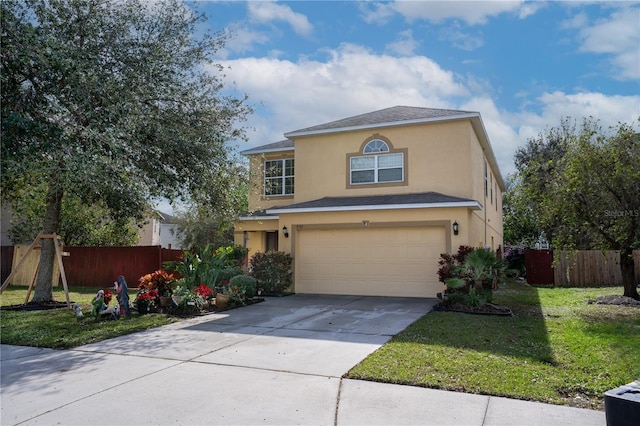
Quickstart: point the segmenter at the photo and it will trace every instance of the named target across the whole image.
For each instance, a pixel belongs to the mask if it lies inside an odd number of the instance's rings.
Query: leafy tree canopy
[[[230,165],[228,141],[243,137],[243,131],[236,126],[250,111],[245,100],[226,95],[220,75],[221,67],[213,62],[215,52],[226,44],[226,36],[222,34],[201,34],[196,25],[205,18],[194,13],[179,0],[163,0],[154,2],[89,0],[25,0],[2,3],[1,101],[2,129],[2,197],[6,202],[28,187],[46,186],[43,233],[58,233],[64,196],[88,206],[102,205],[116,221],[142,217],[150,199],[164,197],[174,199],[193,196],[206,201],[208,194],[226,190],[219,182]],[[34,301],[50,301],[53,245],[45,239]]]
[[[246,167],[237,164],[221,177],[224,181],[225,192],[206,195],[215,195],[215,199],[206,199],[198,198],[192,199],[184,210],[178,212],[176,216],[178,224],[179,236],[182,240],[183,247],[204,247],[210,244],[217,247],[234,245],[233,223],[236,218],[248,210],[248,173]]]
[[[625,296],[640,299],[634,280],[634,260],[631,251],[640,248],[640,156],[640,135],[633,125],[622,123],[610,131],[604,131],[595,119],[584,119],[580,127],[568,119],[563,121],[560,127],[551,129],[528,141],[527,145],[517,151],[516,155],[519,183],[517,190],[520,201],[532,213],[539,228],[549,236],[555,247],[570,249],[603,249],[620,251]]]

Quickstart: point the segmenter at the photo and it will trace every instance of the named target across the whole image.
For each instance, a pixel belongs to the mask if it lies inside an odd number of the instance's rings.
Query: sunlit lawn
[[[116,321],[104,320],[97,321],[88,315],[91,311],[91,301],[98,289],[92,288],[75,287],[69,289],[70,301],[79,303],[86,317],[78,320],[74,312],[66,308],[37,311],[20,311],[0,310],[0,340],[2,344],[22,345],[29,346],[55,348],[67,348],[98,341],[155,327],[176,321],[176,319],[163,314],[155,314],[139,315],[135,312],[130,319],[121,319]],[[15,305],[24,303],[27,292],[27,286],[9,286],[0,296],[0,306],[6,306]],[[62,302],[66,301],[63,289],[55,288],[54,293],[54,300]],[[115,297],[111,304],[116,304]]]
[[[478,316],[458,313],[432,312],[409,327],[349,372],[348,377],[376,381],[406,384],[441,389],[500,396],[590,408],[602,409],[605,391],[640,378],[640,307],[588,304],[587,301],[601,295],[622,294],[622,288],[577,289],[557,288],[537,288],[517,283],[496,293],[496,303],[512,307],[514,317]]]

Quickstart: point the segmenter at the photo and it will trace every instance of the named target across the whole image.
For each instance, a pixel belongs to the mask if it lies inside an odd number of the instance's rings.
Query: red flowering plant
[[[176,280],[174,276],[163,270],[158,270],[154,272],[143,276],[139,280],[138,290],[157,290],[158,294],[165,297],[171,296],[173,292],[173,287]]]
[[[108,290],[104,290],[103,301],[105,305],[109,305],[110,301],[112,300],[113,294]]]
[[[139,290],[136,300],[134,301],[138,307],[139,312],[140,310],[140,306],[143,305],[147,306],[147,309],[150,309],[156,306],[159,295],[158,291],[154,289],[148,290],[144,289],[140,291]]]
[[[200,284],[200,285],[194,288],[194,292],[199,296],[206,300],[213,298],[214,294],[214,290],[208,287],[204,284]]]

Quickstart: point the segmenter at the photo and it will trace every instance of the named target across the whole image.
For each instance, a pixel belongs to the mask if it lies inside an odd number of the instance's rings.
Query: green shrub
[[[231,279],[242,274],[241,268],[235,267],[229,267],[222,269],[216,269],[216,276],[213,283],[213,287],[216,287],[220,285],[229,283]]]
[[[229,246],[219,247],[215,252],[215,257],[219,260],[223,262],[226,267],[242,267],[246,259],[248,253],[248,249],[238,245],[233,246]]]
[[[256,294],[256,289],[257,287],[255,278],[250,276],[244,275],[236,275],[230,279],[229,285],[232,287],[236,286],[240,288],[244,292],[247,299],[252,299]]]
[[[251,275],[256,279],[258,288],[262,289],[266,294],[276,294],[281,293],[289,289],[292,283],[292,268],[293,260],[290,254],[276,251],[272,251],[265,253],[256,253],[252,258],[250,263]]]
[[[497,256],[495,252],[485,248],[471,249],[466,246],[461,246],[457,255],[442,254],[439,262],[440,268],[438,272],[441,280],[446,284],[447,288],[445,292],[444,305],[462,304],[473,308],[477,308],[492,300],[493,296],[492,290],[498,288],[498,285],[507,281],[510,272],[507,268],[507,262]]]

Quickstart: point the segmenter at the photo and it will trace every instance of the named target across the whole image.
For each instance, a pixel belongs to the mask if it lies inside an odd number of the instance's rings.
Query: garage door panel
[[[440,254],[446,251],[445,238],[445,231],[443,227],[363,228],[331,230],[301,230],[297,235],[296,264],[298,278],[295,291],[302,293],[348,294],[423,297],[434,297],[437,292],[442,290],[442,284],[438,282],[437,271],[437,264]]]

